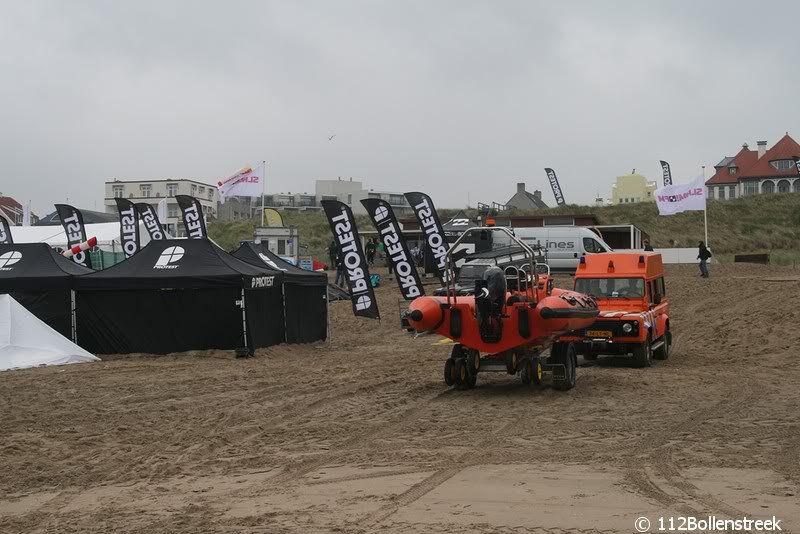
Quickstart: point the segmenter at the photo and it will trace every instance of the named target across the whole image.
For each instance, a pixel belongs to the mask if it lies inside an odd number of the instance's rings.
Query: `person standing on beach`
[[[335,258],[334,263],[336,270],[336,276],[334,284],[338,286],[343,287],[346,280],[344,272],[344,264],[342,255],[337,253]],[[341,279],[341,284],[339,283]]]
[[[654,251],[654,250],[649,241],[650,240],[644,240],[644,251]]]
[[[328,247],[328,251],[330,262],[330,269],[335,270],[336,268],[336,260],[338,249],[336,242],[332,240]]]
[[[375,239],[369,238],[366,244],[366,255],[369,267],[374,267],[374,261],[377,247],[375,242],[377,238]]]
[[[712,254],[711,253],[702,240],[698,244],[698,254],[697,259],[701,260],[700,261],[699,266],[701,272],[701,276],[705,278],[709,278],[709,273],[707,265],[707,261],[711,258]]]

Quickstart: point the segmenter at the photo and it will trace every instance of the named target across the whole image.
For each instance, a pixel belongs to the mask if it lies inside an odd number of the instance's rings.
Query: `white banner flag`
[[[163,198],[158,202],[157,209],[157,216],[161,225],[167,224],[168,213],[167,198]]]
[[[704,210],[706,203],[706,192],[705,181],[702,176],[699,176],[691,182],[666,186],[655,190],[654,194],[660,215],[670,215],[686,211]]]
[[[30,226],[30,219],[31,203],[29,202],[23,207],[22,222],[22,226]]]
[[[223,202],[226,197],[234,196],[253,197],[261,196],[263,192],[263,174],[262,170],[257,170],[247,167],[230,177],[218,182],[218,187],[221,201]]]

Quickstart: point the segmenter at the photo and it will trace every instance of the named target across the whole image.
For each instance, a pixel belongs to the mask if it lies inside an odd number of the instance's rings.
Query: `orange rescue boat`
[[[432,333],[448,337],[457,343],[445,364],[445,380],[447,384],[468,388],[474,387],[479,371],[504,371],[510,374],[519,374],[523,383],[541,383],[545,371],[552,371],[554,388],[569,389],[575,386],[577,357],[573,344],[555,342],[560,335],[591,326],[599,313],[596,302],[590,297],[574,291],[555,288],[546,265],[536,264],[533,250],[514,236],[508,229],[497,227],[468,229],[451,247],[451,251],[457,247],[459,241],[473,231],[503,232],[526,252],[527,269],[509,265],[504,271],[495,266],[486,270],[482,280],[477,281],[474,296],[457,296],[450,256],[448,252],[447,296],[422,296],[413,301],[404,317],[409,327],[419,333]],[[551,352],[546,360],[539,355],[549,347]],[[542,267],[547,271],[543,274],[538,274]]]

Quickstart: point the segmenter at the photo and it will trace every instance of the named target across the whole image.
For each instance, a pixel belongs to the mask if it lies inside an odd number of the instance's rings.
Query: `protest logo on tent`
[[[251,279],[251,289],[259,288],[274,287],[274,282],[275,276],[263,276],[261,277],[255,277]]]
[[[0,255],[0,270],[5,271],[9,271],[13,269],[10,266],[19,262],[22,258],[22,253],[18,251],[9,251]]]
[[[287,269],[279,267],[277,264],[264,254],[262,253],[258,253],[258,255],[262,261],[271,267],[277,270],[286,271],[287,271]]]
[[[171,246],[173,247],[168,247],[162,251],[156,263],[153,267],[155,269],[174,269],[180,267],[177,265],[169,265],[180,261],[184,255],[184,251],[183,247],[177,246]]]

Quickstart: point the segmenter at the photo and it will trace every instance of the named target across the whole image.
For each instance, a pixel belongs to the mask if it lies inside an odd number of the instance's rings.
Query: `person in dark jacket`
[[[328,252],[330,263],[330,267],[328,268],[335,270],[336,268],[336,260],[338,248],[336,241],[332,240],[328,247]]]
[[[335,267],[336,265],[336,276],[334,284],[340,287],[344,287],[346,280],[344,269],[344,259],[342,255],[337,253],[334,262]]]
[[[707,266],[707,261],[711,258],[712,254],[711,253],[702,240],[698,244],[698,254],[697,259],[701,260],[700,261],[699,266],[701,272],[701,276],[705,278],[709,278],[709,272]]]
[[[654,250],[649,241],[650,240],[644,240],[644,251],[654,251]]]

